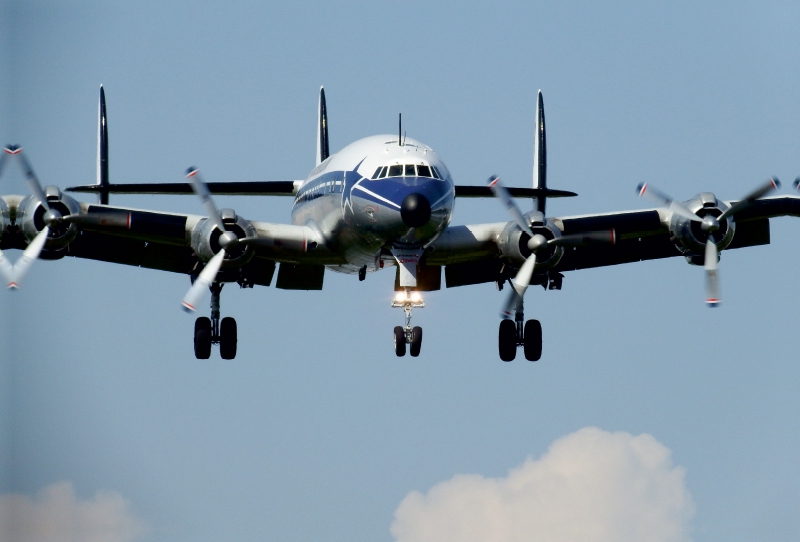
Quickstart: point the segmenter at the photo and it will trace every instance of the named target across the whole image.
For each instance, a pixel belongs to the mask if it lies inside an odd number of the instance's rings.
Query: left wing
[[[564,236],[613,229],[617,235],[614,245],[600,244],[570,247],[552,271],[561,272],[677,256],[682,255],[671,238],[668,217],[664,209],[644,210],[551,218]],[[499,246],[501,234],[508,222],[448,227],[433,244],[426,258],[426,265],[445,266],[446,287],[450,287],[504,280],[513,276],[510,263],[504,260]],[[800,216],[800,196],[782,196],[758,200],[737,215],[735,236],[728,249],[770,244],[769,219],[782,216]],[[737,202],[728,202],[731,206]]]

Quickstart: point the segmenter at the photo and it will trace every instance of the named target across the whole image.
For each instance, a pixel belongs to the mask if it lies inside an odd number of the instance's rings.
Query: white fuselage
[[[448,225],[452,216],[455,194],[453,181],[447,168],[430,147],[409,138],[400,145],[396,136],[380,135],[365,138],[352,143],[317,166],[297,191],[292,211],[292,224],[310,227],[318,233],[329,256],[338,256],[339,264],[327,266],[334,271],[354,273],[366,265],[370,272],[379,268],[382,251],[398,248],[424,248],[434,241]]]

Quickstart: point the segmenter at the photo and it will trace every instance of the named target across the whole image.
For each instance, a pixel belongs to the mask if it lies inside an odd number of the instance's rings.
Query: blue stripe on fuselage
[[[427,177],[393,177],[379,180],[362,180],[353,187],[352,195],[374,202],[380,205],[385,205],[390,201],[392,207],[399,209],[405,197],[412,193],[417,193],[425,196],[434,210],[447,202],[450,198],[446,197],[453,189],[449,182]]]
[[[295,198],[294,207],[328,194],[342,193],[345,189],[345,176],[354,172],[335,171],[326,173],[309,182],[302,186]]]
[[[436,208],[447,202],[451,198],[445,197],[454,190],[452,184],[448,181],[425,177],[394,177],[376,180],[370,180],[365,178],[356,171],[333,171],[326,173],[307,183],[299,190],[294,203],[295,207],[329,194],[343,194],[343,202],[345,206],[349,205],[355,189],[358,197],[384,205],[388,202],[393,207],[399,209],[404,198],[412,193],[418,193],[424,195],[429,201],[432,207]]]

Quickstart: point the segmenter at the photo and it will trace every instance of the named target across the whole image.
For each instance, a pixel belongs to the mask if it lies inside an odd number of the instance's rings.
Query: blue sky
[[[397,509],[413,490],[422,494],[463,474],[512,479],[509,470],[541,457],[555,441],[584,446],[582,428],[595,426],[610,434],[651,435],[671,456],[664,469],[680,468],[695,511],[680,518],[692,540],[796,540],[800,530],[800,440],[796,318],[799,296],[795,279],[800,222],[787,218],[772,221],[772,245],[722,254],[722,307],[712,312],[703,306],[703,271],[676,259],[570,273],[561,292],[528,291],[526,313],[543,321],[544,359],[503,364],[496,356],[496,329],[503,296],[487,285],[432,292],[414,318],[426,331],[421,358],[395,358],[390,329],[402,322],[402,312],[390,308],[393,273],[372,274],[365,282],[328,272],[321,293],[225,287],[222,312],[239,321],[239,354],[234,362],[195,360],[191,345],[193,319],[178,310],[189,281],[182,276],[85,261],[38,262],[20,292],[0,292],[2,460],[0,493],[41,504],[49,487],[70,502],[102,506],[110,493],[125,499],[124,511],[141,525],[118,539],[173,541],[250,540],[411,540],[391,529]],[[559,216],[647,207],[633,189],[643,180],[685,200],[702,190],[735,200],[772,174],[784,180],[784,193],[800,171],[799,51],[795,42],[800,7],[793,3],[523,3],[314,3],[5,2],[0,5],[0,137],[23,145],[42,183],[69,186],[94,181],[97,87],[105,85],[109,110],[111,182],[178,182],[185,167],[197,164],[208,181],[302,179],[314,165],[316,99],[320,84],[327,90],[332,152],[360,137],[394,131],[399,111],[409,135],[435,148],[459,184],[481,184],[493,173],[513,187],[530,184],[535,91],[543,89],[547,118],[549,186],[578,192],[581,197],[551,202],[548,211]],[[219,198],[248,219],[288,222],[291,201],[284,198]],[[505,221],[504,210],[492,199],[456,202],[455,224]],[[194,197],[111,197],[114,204],[200,214]],[[17,167],[8,167],[0,182],[0,194],[28,193]],[[612,456],[619,439],[591,433]]]

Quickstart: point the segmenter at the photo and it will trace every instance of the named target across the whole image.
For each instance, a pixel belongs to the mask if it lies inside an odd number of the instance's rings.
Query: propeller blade
[[[744,198],[736,203],[721,215],[717,220],[721,221],[751,206],[756,201],[768,193],[779,188],[780,186],[780,182],[776,177],[772,177]]]
[[[14,282],[14,269],[13,264],[6,259],[1,250],[0,252],[0,277],[6,284],[8,288],[13,288]]]
[[[800,176],[798,176],[795,180],[793,184],[794,188],[800,190]]]
[[[224,232],[225,228],[218,210],[205,183],[199,175],[199,170],[194,167],[187,168],[186,176],[189,180],[195,192],[200,198],[203,205],[209,215],[209,218],[220,231]]]
[[[21,151],[21,149],[17,149],[17,153],[21,161],[30,190],[39,201],[45,209],[50,210],[45,193],[29,162],[26,157]]]
[[[673,199],[664,193],[658,190],[646,183],[640,183],[637,187],[639,197],[647,196],[667,207],[670,211],[690,220],[700,222],[703,220],[692,212],[681,203]]]
[[[206,265],[192,285],[184,297],[182,302],[183,308],[186,312],[194,312],[209,286],[214,280],[222,264],[225,257],[225,250],[221,249]]]
[[[489,187],[495,196],[499,198],[510,214],[517,225],[525,232],[532,237],[533,234],[523,215],[510,195],[507,190],[501,182],[499,177],[493,175],[489,179]]]
[[[615,244],[616,240],[616,234],[614,229],[606,230],[586,232],[578,234],[565,235],[560,237],[549,240],[547,244],[559,246],[577,246],[591,244]]]
[[[11,152],[7,147],[0,157],[0,176],[1,176],[5,166],[7,159],[8,155],[12,153]]]
[[[706,303],[711,307],[718,306],[720,302],[719,291],[718,262],[718,248],[710,236],[706,245],[705,255],[706,287]]]
[[[511,318],[518,299],[523,297],[532,277],[536,262],[536,255],[535,253],[528,257],[521,267],[516,276],[511,282],[512,288],[503,309],[500,314],[502,318]]]
[[[39,256],[46,242],[49,231],[49,227],[45,226],[36,236],[24,251],[22,257],[14,264],[13,268],[12,279],[7,287],[14,289],[18,288],[29,271],[32,264]]]

